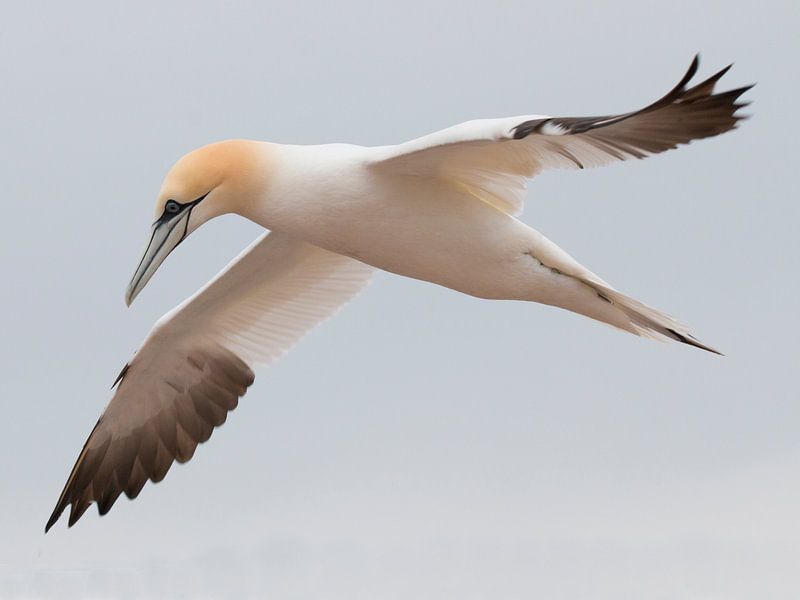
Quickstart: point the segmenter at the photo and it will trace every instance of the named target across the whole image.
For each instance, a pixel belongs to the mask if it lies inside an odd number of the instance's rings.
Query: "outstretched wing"
[[[69,504],[71,527],[94,501],[101,515],[108,511],[122,492],[134,499],[148,480],[162,481],[174,460],[188,462],[199,444],[209,439],[214,428],[225,422],[228,411],[233,410],[255,378],[250,366],[268,363],[283,354],[309,330],[329,316],[361,290],[369,280],[374,269],[359,262],[277,233],[263,235],[204,288],[158,321],[135,356],[120,374],[115,394],[86,441],[45,529],[49,530]]]
[[[376,148],[372,164],[373,168],[437,177],[461,186],[478,198],[514,216],[522,212],[526,180],[548,168],[586,168],[634,158],[642,158],[668,150],[696,139],[711,137],[732,130],[742,118],[735,112],[747,104],[736,101],[751,85],[721,93],[714,93],[715,84],[729,69],[730,65],[699,84],[688,87],[698,68],[699,59],[696,55],[685,75],[668,94],[643,109],[614,116],[586,117],[554,117],[537,115],[469,121],[399,145]]]

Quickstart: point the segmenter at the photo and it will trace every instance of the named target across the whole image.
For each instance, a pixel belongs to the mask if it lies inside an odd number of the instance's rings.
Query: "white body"
[[[337,144],[320,146],[269,146],[277,169],[262,200],[241,213],[270,230],[283,232],[331,251],[348,256],[392,273],[433,282],[472,295],[489,298],[525,298],[531,294],[531,278],[536,272],[534,262],[524,254],[536,245],[538,233],[515,218],[467,194],[453,184],[439,180],[369,169],[369,157],[376,149]]]
[[[238,212],[269,230],[281,232],[336,253],[345,255],[382,270],[430,282],[481,298],[524,300],[559,306],[630,331],[636,331],[624,313],[599,297],[597,287],[608,285],[537,231],[489,202],[481,201],[457,182],[374,168],[374,160],[386,151],[383,147],[370,148],[341,144],[298,146],[263,144],[272,174],[262,196],[238,207]]]

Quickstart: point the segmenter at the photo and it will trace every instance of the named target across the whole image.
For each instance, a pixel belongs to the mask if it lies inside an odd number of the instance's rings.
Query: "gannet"
[[[125,294],[129,306],[168,255],[193,231],[216,216],[235,212],[268,230],[199,291],[159,319],[114,383],[115,393],[86,441],[44,531],[49,530],[69,504],[71,527],[94,501],[101,515],[107,513],[121,493],[135,499],[147,480],[161,482],[174,460],[184,463],[225,419],[254,380],[253,367],[270,363],[365,287],[375,268],[434,283],[480,298],[525,300],[561,307],[640,336],[671,339],[714,352],[674,319],[621,293],[534,229],[515,218],[522,212],[527,180],[549,168],[586,168],[655,154],[732,130],[740,119],[738,98],[752,86],[714,94],[715,85],[731,66],[689,88],[699,63],[697,55],[682,79],[669,93],[641,110],[613,116],[570,118],[536,115],[470,121],[397,145],[370,148],[345,144],[302,146],[243,140],[220,141],[188,153],[170,169],[159,192],[149,242]]]

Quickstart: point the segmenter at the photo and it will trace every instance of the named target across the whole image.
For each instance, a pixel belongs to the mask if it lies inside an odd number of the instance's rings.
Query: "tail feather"
[[[689,333],[687,327],[683,325],[670,316],[650,307],[611,288],[592,281],[585,281],[588,285],[596,290],[599,298],[620,311],[627,319],[628,327],[622,327],[640,336],[658,339],[670,339],[702,349],[715,354],[722,355],[719,351],[702,343]],[[620,324],[615,318],[615,322],[606,321],[619,328]]]
[[[583,315],[640,336],[658,339],[671,339],[717,354],[722,354],[713,348],[702,343],[689,333],[688,328],[670,316],[648,306],[616,290],[554,243],[539,232],[523,225],[530,251],[524,253],[534,261],[532,270],[530,264],[521,263],[525,273],[534,276],[519,277],[518,281],[525,281],[525,286],[520,294],[515,297],[560,307]]]

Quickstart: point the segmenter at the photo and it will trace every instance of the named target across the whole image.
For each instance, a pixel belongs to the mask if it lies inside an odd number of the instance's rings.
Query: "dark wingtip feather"
[[[719,71],[710,77],[705,81],[710,82],[712,81],[715,82],[722,78],[729,70],[733,67],[734,63],[730,63]]]
[[[83,515],[86,511],[91,505],[92,501],[86,501],[82,499],[72,502],[71,509],[68,521],[68,527],[71,528]]]
[[[49,532],[53,525],[57,522],[61,515],[65,507],[61,507],[57,506],[54,510],[47,522],[44,530],[45,534]]]
[[[725,98],[730,98],[733,102],[737,99],[742,95],[751,89],[756,85],[751,83],[750,85],[744,86],[718,94],[716,95]]]
[[[46,534],[70,505],[68,526],[72,527],[94,502],[100,515],[107,514],[123,492],[130,499],[137,497],[148,480],[155,482],[161,481],[167,474],[176,456],[181,463],[191,459],[198,444],[208,439],[215,428],[225,422],[228,411],[233,409],[254,379],[254,372],[234,354],[221,347],[200,350],[201,381],[187,392],[174,388],[176,395],[155,420],[151,418],[123,436],[101,426],[103,419],[99,419],[84,445],[52,513],[45,526]],[[125,382],[129,368],[127,364],[115,382],[118,391],[127,389]],[[121,400],[115,395],[112,403]]]
[[[121,485],[117,479],[116,475],[112,475],[111,481],[107,484],[105,489],[99,498],[95,498],[99,514],[102,516],[108,513],[122,492]]]
[[[712,95],[717,82],[727,73],[732,66],[732,63],[711,76],[699,83],[694,85],[690,88],[683,89],[680,93],[680,102],[688,102],[706,97]]]
[[[699,67],[700,59],[700,54],[696,53],[689,67],[683,77],[675,87],[673,91],[679,90],[685,87],[685,86],[695,75]]]

